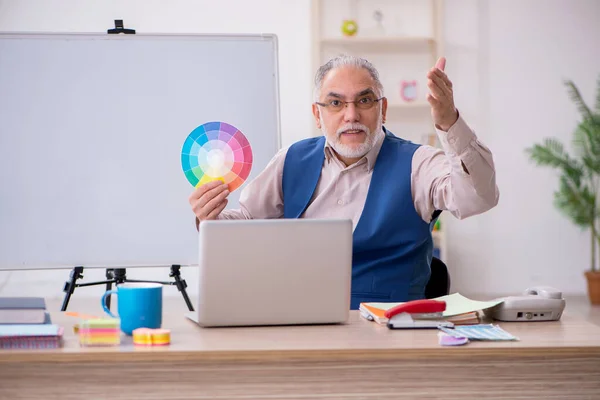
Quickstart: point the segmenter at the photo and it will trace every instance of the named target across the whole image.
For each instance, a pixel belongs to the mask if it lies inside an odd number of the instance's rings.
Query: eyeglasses
[[[315,102],[315,104],[325,107],[329,110],[333,112],[341,111],[347,104],[353,103],[358,108],[363,110],[367,110],[372,108],[376,103],[383,99],[383,97],[377,99],[371,96],[366,96],[354,101],[345,101],[337,99],[332,99],[327,103]]]

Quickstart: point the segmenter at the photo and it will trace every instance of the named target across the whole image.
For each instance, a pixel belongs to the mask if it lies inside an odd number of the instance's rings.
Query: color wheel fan
[[[253,159],[251,146],[242,132],[232,125],[222,122],[208,122],[198,127],[192,131],[184,142],[181,154],[181,161],[183,170],[187,179],[195,188],[215,180],[220,180],[229,185],[229,192],[233,192],[243,184],[250,174]]]

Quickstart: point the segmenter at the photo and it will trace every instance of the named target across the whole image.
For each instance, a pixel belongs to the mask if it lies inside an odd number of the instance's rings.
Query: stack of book
[[[5,349],[38,349],[57,348],[62,347],[63,341],[63,328],[57,325],[51,324],[5,324],[0,326],[0,348]]]
[[[446,301],[446,309],[442,314],[441,320],[451,322],[456,325],[473,325],[481,323],[481,315],[483,310],[490,308],[500,303],[502,300],[488,301],[478,301],[469,299],[458,293],[440,297],[434,300]],[[367,319],[375,322],[384,325],[389,321],[384,315],[387,310],[403,303],[395,302],[382,303],[361,303],[359,309],[362,316]]]
[[[46,310],[46,306],[44,298],[38,297],[0,297],[0,324],[44,324],[49,322],[49,315]]]
[[[28,349],[51,348],[61,347],[63,342],[63,328],[57,325],[51,323],[50,316],[46,309],[45,298],[37,297],[0,297],[0,348],[24,348]]]

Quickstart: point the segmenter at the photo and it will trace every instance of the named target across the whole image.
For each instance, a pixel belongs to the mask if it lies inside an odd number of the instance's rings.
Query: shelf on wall
[[[343,37],[325,38],[321,39],[321,43],[325,45],[363,46],[374,47],[378,47],[394,45],[434,45],[436,41],[431,37],[413,37],[409,36],[391,37],[384,36],[382,37],[372,37],[366,36],[362,37],[358,36],[353,36],[349,37]]]

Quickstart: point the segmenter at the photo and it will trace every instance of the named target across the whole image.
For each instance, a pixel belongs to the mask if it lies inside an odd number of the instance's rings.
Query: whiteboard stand
[[[182,294],[189,311],[194,311],[192,304],[186,291],[187,285],[186,281],[181,279],[180,269],[180,265],[171,265],[169,277],[174,278],[174,281],[165,282],[161,281],[135,280],[128,280],[126,276],[126,268],[106,268],[106,280],[102,281],[83,283],[77,283],[78,279],[83,278],[83,266],[75,266],[71,272],[69,280],[65,282],[63,290],[66,294],[60,311],[66,311],[70,299],[73,294],[76,287],[82,287],[106,284],[106,290],[111,291],[113,282],[116,285],[127,282],[150,283],[156,283],[166,285],[175,285]],[[123,20],[114,20],[115,28],[107,30],[107,34],[134,34],[137,32],[133,29],[128,29],[124,28]],[[111,296],[109,295],[106,300],[106,305],[109,310],[111,306]]]
[[[148,283],[156,283],[166,285],[175,285],[182,294],[189,311],[194,311],[192,304],[186,291],[187,285],[186,281],[181,279],[180,269],[180,265],[171,265],[169,277],[175,278],[171,281],[166,282],[162,281],[134,280],[130,280],[126,278],[126,268],[106,268],[106,276],[107,280],[94,282],[82,283],[77,283],[78,279],[83,278],[83,266],[75,266],[71,272],[69,280],[65,282],[64,289],[65,297],[60,311],[66,311],[70,299],[76,287],[82,287],[106,284],[106,291],[112,290],[112,283],[116,285],[127,282]],[[107,308],[110,309],[111,305],[111,297],[109,294],[106,301]]]

